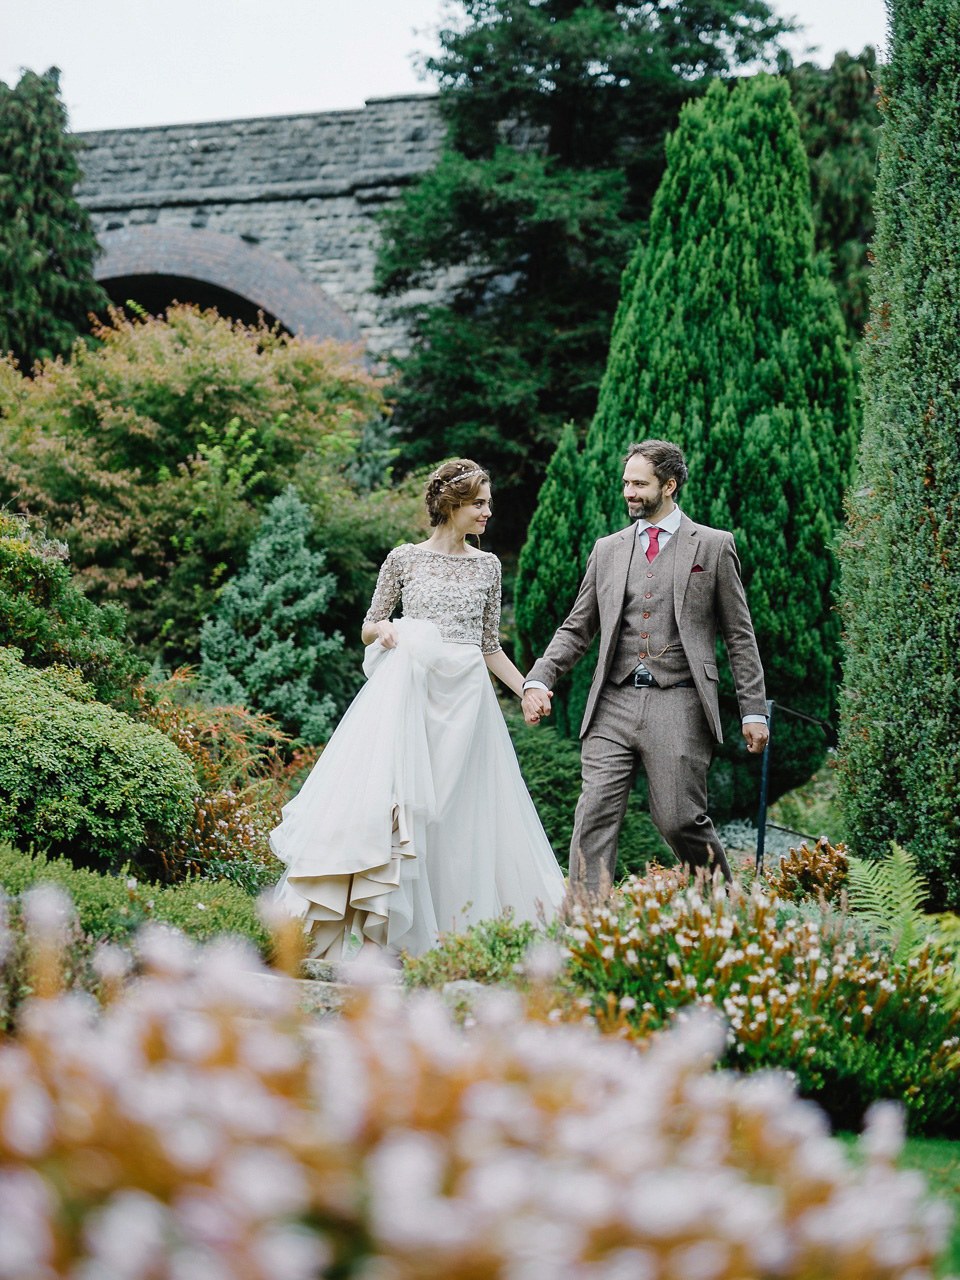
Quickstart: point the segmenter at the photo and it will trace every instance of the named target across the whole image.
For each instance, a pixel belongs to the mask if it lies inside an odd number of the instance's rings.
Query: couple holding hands
[[[525,786],[488,671],[520,697],[528,724],[550,714],[551,689],[599,637],[599,655],[582,722],[582,786],[570,849],[570,881],[595,895],[612,889],[619,833],[638,766],[647,772],[651,818],[674,853],[686,865],[718,868],[730,878],[725,852],[707,812],[707,773],[714,745],[721,740],[715,639],[722,634],[736,687],[747,750],[761,754],[768,740],[763,674],[732,535],[691,521],[676,503],[688,473],[681,450],[669,441],[649,440],[629,446],[621,474],[629,527],[596,541],[574,606],[526,678],[499,647],[500,565],[496,557],[466,543],[467,536],[482,533],[491,514],[489,476],[470,459],[449,461],[432,474],[424,496],[433,532],[425,542],[396,547],[384,562],[363,628],[365,682],[297,796],[285,808],[270,845],[288,868],[276,890],[280,905],[305,922],[314,955],[338,960],[352,934],[367,948],[419,953],[435,945],[438,935],[511,910],[518,921],[556,914],[565,896],[564,879]]]

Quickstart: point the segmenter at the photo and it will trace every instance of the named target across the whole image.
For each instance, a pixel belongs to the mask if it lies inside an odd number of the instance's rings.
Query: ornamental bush
[[[0,649],[0,833],[21,844],[32,843],[86,865],[116,867],[135,856],[150,838],[174,838],[187,822],[198,787],[189,762],[164,735],[92,699],[93,691],[79,680],[76,672],[63,669],[38,671],[23,665],[18,649]]]
[[[858,1130],[867,1108],[878,1099],[893,1099],[904,1105],[911,1132],[960,1135],[960,1013],[946,1001],[929,949],[898,964],[884,948],[868,948],[840,917],[806,918],[763,893],[759,883],[748,896],[739,884],[692,882],[683,870],[657,871],[626,881],[613,905],[579,902],[571,916],[568,971],[572,982],[587,994],[587,1005],[603,1028],[642,1040],[671,1023],[680,1009],[703,1005],[724,1014],[728,1027],[725,1063],[742,1071],[775,1068],[794,1073],[800,1093],[820,1103],[837,1127]]]
[[[145,672],[146,664],[136,656],[126,638],[126,612],[117,604],[96,605],[81,593],[72,579],[67,544],[48,538],[43,529],[25,518],[0,509],[0,645],[17,647],[28,665],[38,667],[58,665],[73,669],[94,689],[99,700],[128,703],[133,682]]]
[[[269,935],[258,914],[255,898],[229,880],[192,880],[179,885],[161,885],[144,880],[123,866],[118,873],[103,873],[75,866],[67,859],[50,857],[38,852],[24,853],[5,843],[0,845],[0,890],[17,897],[40,885],[54,886],[70,896],[78,929],[88,940],[127,943],[138,928],[148,921],[170,924],[196,940],[207,940],[225,932],[243,937],[267,954],[271,947]]]
[[[132,638],[172,666],[198,660],[199,628],[224,582],[240,567],[266,505],[294,479],[322,528],[328,511],[335,523],[357,533],[356,538],[330,537],[332,571],[353,590],[369,596],[380,560],[416,520],[413,496],[389,491],[389,469],[383,468],[373,489],[351,479],[367,426],[384,411],[383,383],[367,371],[354,350],[332,342],[308,342],[183,306],[170,308],[165,317],[129,320],[114,312],[110,323],[97,327],[95,348],[76,347],[69,361],[46,365],[27,379],[0,360],[0,499],[43,520],[52,535],[67,542],[84,592],[97,601],[116,600],[129,606]],[[345,620],[356,626],[356,601],[346,592],[333,603],[346,609]]]
[[[324,743],[335,723],[339,671],[334,659],[344,650],[342,634],[326,635],[319,625],[335,592],[335,578],[324,570],[326,556],[308,546],[313,523],[309,510],[292,485],[269,504],[248,554],[246,566],[225,585],[201,631],[201,680],[210,696],[217,702],[242,705],[271,716],[286,734],[310,743]]]
[[[300,1010],[296,984],[266,973],[249,952],[224,942],[199,950],[151,930],[140,941],[141,980],[124,988],[122,959],[109,952],[98,959],[108,1003],[102,1015],[56,992],[59,903],[32,902],[34,974],[44,996],[24,1008],[16,1034],[0,1043],[0,1224],[6,1280],[123,1274],[126,1280],[212,1275],[267,1280],[386,1275],[438,1280],[535,1275],[583,1280],[708,1275],[717,1280],[802,1280],[814,1276],[856,1276],[858,1280],[918,1280],[934,1263],[946,1237],[949,1213],[925,1201],[923,1182],[894,1168],[903,1137],[893,1108],[872,1114],[854,1166],[813,1109],[800,1106],[784,1077],[748,1080],[708,1071],[723,1039],[717,1028],[692,1019],[641,1054],[575,1026],[550,1026],[524,1017],[517,1003],[498,1001],[465,1036],[435,1000],[374,986],[321,1035]]]
[[[783,901],[800,902],[808,898],[820,899],[830,902],[838,901],[849,884],[849,865],[846,848],[841,842],[834,847],[825,836],[811,846],[805,841],[796,848],[792,848],[767,875],[767,883],[771,891]]]

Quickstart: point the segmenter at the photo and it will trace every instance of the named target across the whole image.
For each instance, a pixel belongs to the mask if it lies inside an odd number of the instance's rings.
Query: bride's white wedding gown
[[[298,795],[283,810],[281,823],[271,834],[271,847],[288,867],[276,890],[279,903],[292,914],[303,918],[313,937],[313,954],[337,959],[351,933],[416,955],[436,944],[438,934],[497,916],[509,907],[518,921],[554,916],[564,895],[564,880],[523,780],[483,655],[499,650],[500,564],[492,554],[451,555],[407,543],[386,557],[366,621],[388,619],[402,599],[397,648],[369,645],[363,663],[368,680],[350,706]]]

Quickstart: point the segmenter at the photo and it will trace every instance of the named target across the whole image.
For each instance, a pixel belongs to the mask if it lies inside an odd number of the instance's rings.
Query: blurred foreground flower
[[[303,1280],[325,1274],[395,1280],[481,1280],[748,1280],[752,1277],[924,1280],[945,1239],[947,1211],[924,1200],[923,1182],[892,1167],[901,1139],[895,1112],[877,1113],[856,1170],[828,1134],[820,1112],[796,1100],[784,1076],[742,1078],[708,1070],[723,1043],[723,1028],[706,1013],[690,1018],[643,1053],[577,1025],[554,1026],[526,1018],[520,1001],[502,993],[481,1008],[469,1034],[454,1026],[439,1001],[370,984],[341,1021],[318,1025],[299,1012],[296,983],[265,972],[253,953],[227,941],[200,948],[154,926],[141,937],[142,978],[116,989],[105,1011],[82,994],[50,995],[24,1005],[16,1034],[0,1044],[0,1279],[20,1280]],[[38,922],[46,983],[60,919]]]

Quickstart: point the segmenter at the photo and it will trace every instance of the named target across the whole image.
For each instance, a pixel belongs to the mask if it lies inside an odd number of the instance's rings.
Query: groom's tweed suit
[[[723,635],[742,715],[764,715],[766,708],[762,669],[731,533],[695,523],[683,515],[679,528],[659,555],[648,564],[633,525],[595,543],[574,607],[526,678],[550,687],[581,658],[599,631],[600,650],[581,728],[583,784],[571,847],[571,877],[594,892],[612,885],[619,832],[637,766],[642,763],[648,777],[651,817],[678,858],[693,866],[715,862],[728,874],[725,855],[707,811],[706,775],[715,742],[722,740],[718,698],[717,631]],[[636,689],[628,676],[640,660],[662,687]],[[689,679],[695,687],[675,687]]]

